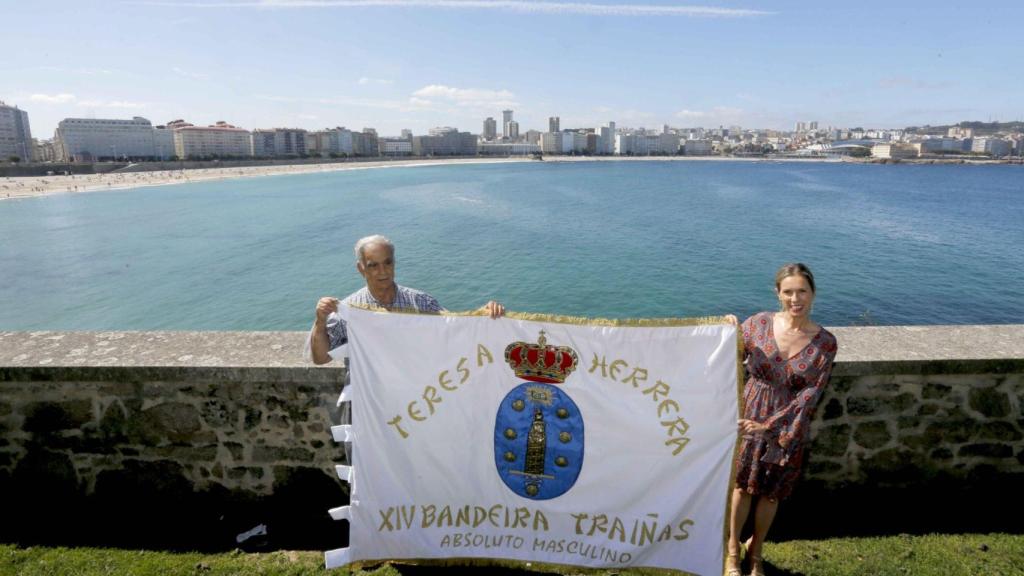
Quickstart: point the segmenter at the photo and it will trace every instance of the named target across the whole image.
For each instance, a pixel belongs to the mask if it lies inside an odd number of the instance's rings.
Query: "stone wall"
[[[333,465],[347,460],[343,450],[331,440],[329,427],[340,419],[336,403],[343,367],[311,367],[301,357],[302,333],[20,333],[0,332],[0,503],[10,521],[0,522],[0,539],[9,540],[221,548],[235,546],[234,536],[258,524],[267,524],[272,546],[333,548],[342,545],[343,528],[326,517],[326,509],[346,503],[345,485],[333,476]],[[979,506],[997,506],[1019,514],[1022,498],[1003,502],[1024,479],[1024,334],[1021,326],[837,328],[841,350],[830,386],[820,405],[812,428],[814,439],[806,476],[777,524],[776,535],[822,534],[821,510],[829,509],[828,533],[878,530],[878,509],[903,510],[902,530],[939,530],[943,522],[958,528],[1000,529],[997,522],[976,515]],[[97,514],[116,519],[111,528],[95,530]]]
[[[928,480],[966,481],[984,471],[1014,474],[1024,473],[1024,419],[1021,414],[1024,403],[1024,382],[1021,362],[992,360],[949,363],[934,366],[923,374],[903,365],[887,374],[859,373],[847,367],[832,379],[830,389],[819,408],[812,430],[814,435],[813,458],[806,475],[808,480],[819,481],[830,487],[869,483],[880,486],[906,487]]]

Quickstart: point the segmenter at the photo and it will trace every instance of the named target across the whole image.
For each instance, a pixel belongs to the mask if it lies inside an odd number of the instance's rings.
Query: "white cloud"
[[[208,8],[354,8],[371,7],[394,8],[423,8],[493,10],[534,14],[572,14],[596,16],[664,16],[740,18],[770,15],[775,13],[758,10],[724,8],[711,6],[640,4],[602,4],[583,2],[553,2],[506,0],[262,0],[242,2],[175,2],[171,1],[135,2],[139,4]]]
[[[297,118],[301,119],[310,120],[314,120],[318,118],[316,115],[299,113],[301,114],[297,114]]]
[[[68,103],[76,100],[76,97],[72,94],[63,93],[55,95],[39,94],[32,94],[29,99],[34,102],[39,102],[55,104],[60,103]]]
[[[209,78],[208,74],[203,74],[184,70],[178,67],[173,67],[172,71],[180,76],[193,79],[202,80]]]
[[[675,116],[678,118],[686,119],[701,118],[705,117],[707,113],[700,111],[696,111],[684,109],[676,113]]]
[[[394,82],[391,80],[372,78],[367,77],[363,77],[358,80],[358,85],[368,85],[372,84],[383,85],[389,85]]]
[[[740,118],[743,114],[744,110],[737,108],[722,106],[717,106],[707,111],[683,109],[675,113],[676,118],[687,120],[695,120],[699,119],[714,122],[738,122]]]
[[[413,98],[425,100],[440,100],[463,107],[493,108],[498,107],[513,107],[517,105],[514,94],[507,90],[465,89],[434,84],[423,87],[413,93]]]
[[[73,71],[79,74],[92,76],[95,75],[113,75],[115,71],[106,69],[90,68],[80,68]]]

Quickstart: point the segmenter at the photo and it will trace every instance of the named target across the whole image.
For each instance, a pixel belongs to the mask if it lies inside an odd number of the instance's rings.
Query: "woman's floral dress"
[[[790,358],[782,357],[774,337],[773,312],[762,312],[747,319],[742,325],[748,378],[744,390],[744,418],[766,424],[769,429],[765,433],[745,436],[742,440],[737,462],[737,487],[749,493],[775,499],[783,499],[789,496],[800,474],[815,408],[829,379],[837,349],[837,341],[833,334],[822,328],[805,347]]]

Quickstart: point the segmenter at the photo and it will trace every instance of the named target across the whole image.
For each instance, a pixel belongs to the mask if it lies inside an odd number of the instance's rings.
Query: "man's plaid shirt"
[[[435,298],[424,292],[396,284],[395,296],[389,307],[375,299],[366,286],[345,298],[343,302],[355,305],[384,308],[394,311],[416,312],[423,313],[439,313],[445,311]],[[332,350],[347,343],[347,331],[345,323],[336,312],[327,317],[327,331],[329,338],[329,349]]]

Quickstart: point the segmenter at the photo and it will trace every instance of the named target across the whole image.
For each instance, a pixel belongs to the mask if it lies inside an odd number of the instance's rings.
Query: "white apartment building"
[[[158,126],[153,129],[154,156],[158,159],[163,160],[169,159],[176,156],[174,138],[174,130],[164,126]]]
[[[477,149],[479,155],[494,156],[510,156],[529,155],[541,152],[541,148],[538,144],[526,142],[513,142],[487,141],[478,143]]]
[[[600,128],[598,133],[597,148],[596,153],[603,155],[610,155],[615,153],[615,138],[616,130],[614,122],[609,122],[609,124]]]
[[[573,151],[574,138],[572,133],[554,132],[546,132],[541,134],[540,145],[541,151],[545,154],[571,154]]]
[[[380,154],[383,156],[395,157],[396,156],[408,156],[412,155],[412,138],[399,137],[395,138],[384,137],[378,139]]]
[[[883,159],[891,159],[914,158],[918,156],[918,148],[912,145],[896,143],[879,143],[872,146],[871,151],[872,156]]]
[[[130,120],[112,119],[66,118],[59,123],[54,135],[54,144],[58,161],[93,161],[103,159],[126,158],[153,159],[157,157],[154,141],[154,129],[149,120],[141,117],[135,117]]]
[[[504,139],[510,139],[510,128],[509,124],[513,121],[513,110],[503,110],[502,115],[503,119],[502,124],[503,130],[502,135]]]
[[[594,136],[596,142],[596,136],[582,132],[563,131],[561,132],[549,132],[541,134],[540,147],[543,153],[548,154],[580,154],[588,150],[588,143],[589,137]]]
[[[414,136],[412,142],[413,154],[417,156],[447,156],[456,155],[471,156],[477,154],[478,144],[477,137],[469,132],[447,131],[443,135],[431,136]]]
[[[679,152],[680,137],[675,134],[616,134],[615,139],[615,153],[621,155],[675,155]]]
[[[223,121],[219,121],[215,125],[200,127],[178,121],[168,126],[174,129],[175,154],[181,159],[219,157],[251,157],[251,136],[249,131],[244,129],[233,126]]]
[[[995,158],[999,158],[1011,154],[1012,146],[1009,141],[998,138],[991,138],[983,137],[981,138],[974,138],[971,145],[971,151],[977,153],[987,153]]]
[[[958,126],[954,126],[949,128],[948,127],[947,136],[951,138],[955,138],[966,139],[973,138],[974,132],[974,128],[963,128]]]
[[[921,154],[930,153],[958,153],[964,151],[964,141],[953,137],[938,137],[936,138],[929,138],[921,141],[918,145],[919,150]]]
[[[351,156],[354,154],[353,139],[353,135],[351,131],[342,127],[306,133],[306,144],[307,152],[313,154],[317,154],[321,156]]]
[[[34,146],[32,160],[36,162],[51,162],[56,161],[56,155],[54,146],[52,140],[37,140],[33,139]]]
[[[27,112],[14,106],[9,106],[0,100],[0,161],[6,161],[12,157],[17,157],[20,161],[27,162],[32,160],[34,151]]]
[[[306,143],[307,131],[302,129],[274,128],[276,129],[254,129],[251,135],[252,146],[251,155],[258,157],[305,156],[307,149]]]

